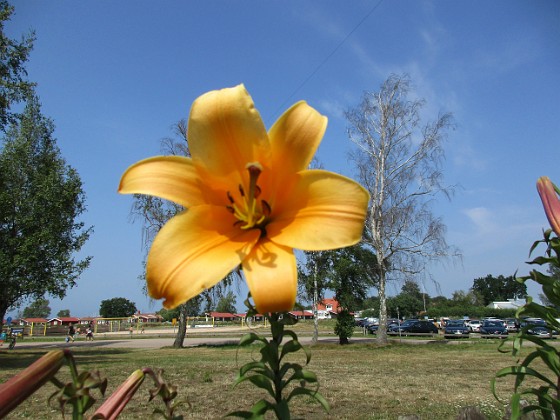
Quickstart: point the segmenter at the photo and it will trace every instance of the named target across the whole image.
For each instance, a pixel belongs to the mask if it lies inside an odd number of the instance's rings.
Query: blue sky
[[[138,276],[142,269],[141,226],[130,222],[131,197],[116,194],[121,173],[135,161],[158,154],[160,139],[171,135],[171,126],[181,118],[187,118],[191,102],[203,92],[245,83],[268,127],[291,104],[302,98],[329,118],[329,126],[317,156],[326,168],[353,177],[354,171],[346,156],[350,147],[343,112],[359,103],[362,92],[376,90],[391,73],[408,73],[416,89],[414,94],[428,102],[423,114],[430,120],[440,112],[453,112],[457,126],[446,143],[445,179],[448,184],[461,185],[451,203],[442,198],[434,204],[434,213],[442,217],[448,228],[447,241],[463,250],[463,262],[434,267],[429,271],[439,290],[428,279],[423,286],[431,296],[469,289],[476,277],[527,272],[528,249],[547,224],[535,187],[538,176],[547,175],[560,184],[560,2],[556,1],[369,1],[205,1],[45,1],[13,1],[17,12],[5,29],[12,38],[35,29],[37,40],[28,66],[29,78],[37,83],[44,114],[55,121],[57,141],[68,163],[78,170],[84,182],[88,209],[82,220],[96,228],[83,253],[94,257],[91,266],[62,302],[51,298],[52,314],[67,308],[76,316],[96,315],[101,300],[123,296],[135,302],[141,311],[154,311],[162,307],[143,296]],[[533,286],[529,290],[535,297],[539,290]]]

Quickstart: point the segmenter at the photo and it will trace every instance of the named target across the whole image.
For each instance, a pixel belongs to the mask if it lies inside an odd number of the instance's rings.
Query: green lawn
[[[447,345],[440,343],[417,345],[397,344],[381,347],[370,344],[353,344],[346,346],[320,344],[311,348],[312,354],[310,369],[317,373],[321,386],[321,392],[331,405],[331,412],[327,416],[318,404],[307,398],[296,399],[293,408],[294,417],[309,419],[397,419],[399,415],[417,414],[426,419],[450,419],[455,417],[460,408],[468,406],[479,406],[490,419],[503,418],[503,406],[492,396],[489,384],[494,372],[513,363],[511,356],[497,351],[498,341],[488,340]],[[109,379],[108,395],[134,370],[141,367],[163,368],[166,379],[179,387],[179,399],[190,402],[180,410],[185,418],[213,419],[222,417],[228,412],[249,408],[251,404],[264,396],[260,391],[245,384],[232,388],[239,366],[259,355],[256,347],[239,349],[235,346],[178,349],[142,350],[91,348],[75,348],[75,354],[79,369],[97,369]],[[60,413],[46,405],[47,398],[56,388],[49,383],[13,412],[7,418],[61,418]],[[19,350],[0,350],[0,382],[4,382],[46,352],[39,350]],[[121,418],[147,418],[154,405],[147,402],[148,389],[153,385],[146,381]],[[511,392],[512,382],[501,381],[499,390],[505,398]],[[68,367],[63,367],[59,374],[59,379],[68,379]]]

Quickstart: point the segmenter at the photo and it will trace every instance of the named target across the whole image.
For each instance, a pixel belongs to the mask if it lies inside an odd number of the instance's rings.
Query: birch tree
[[[351,160],[355,163],[360,181],[369,192],[371,196],[366,224],[365,241],[376,253],[379,274],[380,325],[378,332],[378,342],[387,343],[386,325],[387,321],[386,286],[389,280],[416,279],[424,273],[428,262],[460,254],[445,241],[446,228],[442,219],[433,214],[432,205],[438,196],[450,197],[453,188],[444,186],[441,167],[444,156],[443,144],[453,123],[451,113],[439,114],[434,121],[424,122],[421,113],[426,101],[412,98],[410,78],[405,75],[391,75],[381,86],[377,92],[366,92],[359,106],[346,112],[349,138],[356,146],[351,155]]]

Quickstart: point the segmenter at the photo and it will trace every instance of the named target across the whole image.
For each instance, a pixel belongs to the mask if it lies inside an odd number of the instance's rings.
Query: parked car
[[[479,320],[470,320],[467,324],[468,329],[469,327],[470,332],[479,332],[481,321]]]
[[[403,328],[406,328],[413,324],[417,322],[419,322],[419,320],[415,319],[409,319],[401,322],[398,320],[388,325],[388,332],[397,332],[402,331]]]
[[[530,328],[527,331],[528,334],[538,336],[542,338],[552,338],[552,334],[550,330],[543,326],[534,326]]]
[[[372,325],[368,325],[367,329],[370,334],[377,334],[377,333],[379,326],[378,324],[370,324]]]
[[[470,329],[466,326],[465,321],[461,320],[449,320],[446,325],[444,332],[445,336],[454,336],[458,337],[462,336],[465,337],[469,337]]]
[[[556,330],[552,330],[547,327],[546,321],[540,318],[526,318],[521,321],[520,327],[525,328],[528,333],[535,335],[544,336],[548,335],[551,339],[551,337],[559,334]]]
[[[428,321],[420,320],[408,320],[395,329],[391,332],[399,333],[424,334],[438,334],[438,329],[432,322]]]
[[[504,321],[506,322],[506,327],[509,333],[510,332],[515,332],[519,331],[520,325],[519,321],[517,319],[513,318],[508,318]]]
[[[482,336],[494,335],[503,336],[508,335],[507,329],[504,325],[504,322],[496,319],[497,320],[484,320],[481,325],[479,331]]]

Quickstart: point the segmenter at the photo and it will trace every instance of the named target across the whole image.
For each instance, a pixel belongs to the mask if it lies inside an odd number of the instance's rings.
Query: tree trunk
[[[379,297],[380,306],[379,321],[379,326],[377,332],[377,340],[376,340],[378,344],[388,344],[387,329],[387,317],[386,294],[386,276],[385,271],[381,268],[380,272],[378,293]]]
[[[4,305],[0,302],[0,333],[2,332],[3,322],[5,315],[8,309],[8,307]]]
[[[187,313],[188,311],[187,304],[182,304],[179,308],[179,314],[178,329],[176,337],[173,346],[175,348],[182,348],[186,334],[187,324]]]
[[[313,299],[312,308],[314,320],[314,329],[312,339],[312,344],[316,344],[318,341],[318,300],[317,277],[317,262],[315,262],[314,267],[314,284]]]

